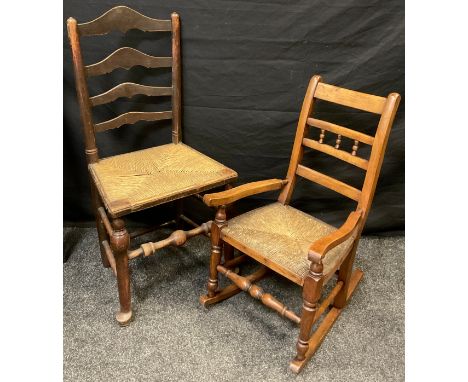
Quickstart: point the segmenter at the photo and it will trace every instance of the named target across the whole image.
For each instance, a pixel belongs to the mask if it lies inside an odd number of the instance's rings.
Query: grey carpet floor
[[[296,326],[278,315],[244,293],[206,309],[200,306],[197,299],[205,290],[209,260],[209,240],[205,237],[197,237],[181,248],[166,248],[150,258],[132,260],[132,290],[135,318],[129,327],[120,328],[113,319],[118,306],[116,281],[111,271],[100,266],[96,233],[93,229],[77,228],[64,228],[64,246],[70,256],[64,267],[64,381],[352,381],[404,381],[404,237],[364,237],[361,241],[356,262],[364,272],[364,277],[348,306],[341,315],[316,354],[298,377],[292,374],[287,366],[294,355],[298,330]],[[301,305],[301,292],[298,287],[277,275],[259,283],[268,291],[299,313]],[[160,232],[149,239],[162,238],[168,232]]]

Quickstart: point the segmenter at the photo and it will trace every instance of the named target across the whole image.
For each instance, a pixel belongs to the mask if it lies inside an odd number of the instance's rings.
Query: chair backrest
[[[180,21],[178,13],[172,13],[171,20],[160,20],[147,17],[125,6],[117,6],[91,22],[78,24],[74,18],[68,18],[67,25],[73,59],[77,93],[81,117],[84,129],[86,152],[88,163],[96,162],[99,158],[96,144],[95,133],[104,131],[140,121],[152,121],[172,119],[172,143],[179,143],[181,139],[181,69],[180,46]],[[80,41],[80,37],[106,34],[114,30],[118,30],[124,33],[132,29],[137,29],[147,32],[172,32],[172,57],[156,57],[148,55],[138,50],[128,47],[119,48],[100,62],[85,66],[83,62]],[[129,69],[135,66],[143,66],[147,68],[172,68],[172,87],[156,87],[126,82],[118,85],[104,93],[90,97],[88,92],[87,77],[102,75],[119,68]],[[129,98],[135,95],[158,96],[172,96],[172,111],[152,112],[127,112],[107,121],[95,124],[92,117],[92,107],[112,102],[121,96]]]
[[[396,93],[390,93],[386,98],[333,86],[321,82],[321,77],[316,75],[310,81],[304,100],[300,115],[290,162],[287,175],[288,183],[280,194],[279,201],[287,205],[291,198],[297,175],[335,191],[358,202],[357,208],[363,211],[362,223],[366,220],[374,194],[384,155],[389,135],[400,100],[400,95]],[[381,115],[375,136],[371,136],[345,127],[312,117],[314,103],[315,99],[318,99]],[[366,171],[362,188],[358,189],[327,175],[307,167],[301,164],[304,147],[308,147],[342,160],[358,167]],[[368,145],[372,147],[369,159],[365,159],[358,156],[359,143]],[[354,144],[350,153],[339,148],[343,137],[353,140]],[[320,129],[319,140],[314,140],[307,137],[308,127],[314,127]],[[327,133],[337,134],[336,142],[334,147],[323,142]]]

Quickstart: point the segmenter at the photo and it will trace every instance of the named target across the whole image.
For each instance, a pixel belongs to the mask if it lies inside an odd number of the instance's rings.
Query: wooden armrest
[[[346,221],[340,228],[329,235],[321,238],[312,243],[309,248],[309,252],[308,259],[313,262],[320,262],[327,253],[330,250],[342,243],[346,240],[353,235],[358,227],[358,224],[362,216],[362,210],[354,211],[348,216]]]
[[[289,181],[278,179],[269,179],[271,180],[266,180],[248,183],[231,189],[216,193],[205,194],[203,198],[204,203],[210,206],[217,206],[230,204],[242,198],[253,195],[269,191],[278,190],[282,188]]]

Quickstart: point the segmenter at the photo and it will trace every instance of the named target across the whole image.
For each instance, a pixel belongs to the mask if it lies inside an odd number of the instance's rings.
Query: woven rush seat
[[[90,172],[103,201],[111,215],[116,216],[154,206],[226,184],[237,177],[237,173],[205,155],[182,143],[174,144],[170,143],[165,145],[106,158],[89,165]]]
[[[227,226],[222,229],[223,240],[230,242],[234,241],[248,247],[257,254],[256,260],[264,264],[274,263],[281,268],[279,273],[302,286],[310,267],[310,262],[308,258],[308,251],[311,244],[316,240],[328,235],[336,230],[336,228],[299,210],[281,203],[274,203],[269,205],[253,210],[229,220]],[[323,272],[325,277],[335,271],[352,246],[354,238],[350,238],[331,250],[323,260]]]

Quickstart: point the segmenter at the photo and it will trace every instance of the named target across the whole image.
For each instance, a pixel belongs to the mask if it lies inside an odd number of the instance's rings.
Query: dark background
[[[169,20],[172,10],[180,13],[182,26],[183,108],[183,136],[184,142],[239,172],[239,184],[256,180],[285,177],[301,105],[309,79],[313,74],[321,74],[324,82],[383,96],[393,91],[402,94],[402,100],[390,138],[372,209],[365,229],[365,233],[386,233],[404,230],[404,1],[374,0],[344,1],[212,1],[100,1],[66,0],[64,6],[64,219],[67,224],[81,224],[93,221],[81,125],[76,98],[72,64],[66,31],[66,19],[72,16],[80,22],[90,21],[116,5],[126,5],[150,17]],[[85,64],[98,62],[120,46],[127,45],[157,56],[170,55],[170,33],[147,33],[131,31],[124,35],[118,32],[105,36],[82,38],[82,45]],[[101,157],[170,142],[171,131],[169,123],[140,123],[97,135]],[[335,225],[341,224],[356,203],[299,177],[291,205]],[[170,72],[164,69],[149,70],[138,67],[129,71],[117,70],[108,75],[94,78],[89,82],[90,95],[100,93],[125,80],[150,85],[170,85]],[[374,135],[378,116],[335,105],[318,102],[315,116]],[[129,110],[155,111],[169,109],[169,99],[138,96],[94,108],[95,122],[103,121]],[[362,186],[363,170],[317,152],[310,152],[304,156],[307,165],[355,186]],[[167,220],[173,209],[159,207],[133,216],[133,221]],[[259,195],[237,203],[237,210],[241,211],[275,200],[277,193]],[[189,202],[193,217],[199,219],[211,218],[212,213],[195,202]],[[343,147],[350,150],[352,142],[343,138]],[[311,128],[311,136],[318,136],[318,129]],[[328,134],[328,142],[334,142],[336,136]],[[359,153],[368,153],[364,145]]]

